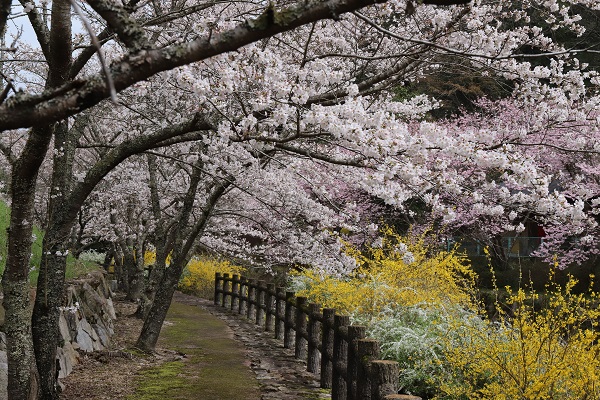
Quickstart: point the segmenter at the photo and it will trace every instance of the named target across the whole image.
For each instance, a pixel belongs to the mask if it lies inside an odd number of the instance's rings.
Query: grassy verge
[[[176,400],[181,399],[228,400],[242,397],[250,399],[260,398],[257,382],[248,366],[244,365],[245,361],[242,345],[230,338],[224,322],[216,318],[200,307],[173,302],[167,317],[167,323],[161,334],[159,346],[184,353],[186,357],[180,361],[169,362],[145,370],[139,378],[137,392],[126,400]]]
[[[38,227],[34,225],[33,231],[32,255],[30,261],[30,270],[29,279],[32,286],[37,284],[42,255],[42,244],[44,236],[44,232]],[[4,270],[7,256],[7,232],[10,222],[10,207],[4,202],[0,200],[0,277]],[[71,279],[83,275],[88,272],[101,268],[97,263],[90,261],[77,260],[72,255],[68,255],[67,262],[66,279]]]

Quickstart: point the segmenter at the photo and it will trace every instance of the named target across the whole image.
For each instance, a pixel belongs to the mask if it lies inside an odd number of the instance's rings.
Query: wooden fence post
[[[266,302],[265,306],[266,310],[265,325],[265,331],[272,331],[274,323],[274,313],[275,285],[271,283],[267,284]]]
[[[265,296],[266,286],[265,281],[259,279],[258,284],[258,292],[256,298],[257,303],[256,306],[256,317],[255,321],[256,325],[263,327],[264,322],[265,318]]]
[[[246,315],[247,319],[253,319],[256,308],[256,279],[250,279],[249,282],[248,294],[247,309]]]
[[[371,374],[371,361],[379,359],[380,355],[379,341],[372,339],[360,339],[358,342],[358,349],[357,358],[359,361],[357,367],[358,367],[357,378],[357,399],[366,400],[371,400],[371,382],[370,378]]]
[[[348,355],[347,328],[350,322],[349,316],[343,315],[336,315],[334,319],[334,340],[333,359],[332,394],[332,400],[347,400],[347,386],[346,379],[347,375]]]
[[[229,278],[229,274],[224,272],[223,277],[223,289],[221,301],[221,306],[224,307],[226,306],[226,301],[228,296]]]
[[[319,352],[318,347],[320,336],[320,324],[317,318],[320,310],[320,305],[314,303],[309,304],[308,339],[307,369],[307,371],[314,373],[318,372],[319,360]]]
[[[305,297],[296,297],[295,328],[295,358],[302,360],[307,360],[307,341],[306,337],[308,336],[307,327],[307,314],[305,310],[306,305],[309,300]]]
[[[396,361],[382,360],[371,361],[371,400],[383,400],[388,395],[397,393],[398,388],[399,365]]]
[[[285,320],[285,307],[286,301],[282,298],[285,298],[285,289],[279,286],[276,291],[276,295],[275,326],[275,338],[279,340],[284,340]]]
[[[285,314],[284,341],[284,348],[291,349],[294,345],[294,326],[293,306],[292,302],[294,302],[295,292],[286,292],[285,310]]]
[[[230,307],[232,311],[238,307],[239,301],[240,276],[236,274],[233,275],[232,286],[232,292],[231,303]]]
[[[222,274],[216,271],[215,276],[215,287],[214,300],[214,304],[217,305],[220,303],[220,296],[222,292],[221,286],[222,278]]]
[[[315,373],[320,366],[320,380],[321,388],[332,388],[332,400],[422,400],[417,396],[398,394],[399,363],[380,359],[379,341],[365,338],[366,327],[349,325],[349,317],[335,315],[335,309],[326,309],[320,314],[318,304],[312,303],[307,307],[307,297],[295,297],[295,292],[285,292],[284,288],[253,279],[249,280],[242,276],[215,272],[214,304],[235,309],[242,315],[245,303],[247,319],[254,317],[260,327],[264,321],[266,331],[271,331],[274,325],[276,339],[283,339],[285,349],[294,346],[296,359],[307,359],[307,371]],[[321,348],[319,353],[319,337]]]
[[[244,276],[240,276],[240,299],[238,303],[238,314],[240,314],[244,312],[244,306],[246,295],[246,277]]]
[[[333,358],[334,338],[334,322],[335,310],[328,308],[323,309],[322,332],[321,361],[321,375],[320,384],[321,388],[332,388],[333,365],[332,362]]]
[[[348,399],[353,400],[363,400],[357,396],[357,382],[358,364],[360,361],[358,358],[358,340],[366,338],[366,327],[362,326],[348,326],[348,358],[347,379]]]

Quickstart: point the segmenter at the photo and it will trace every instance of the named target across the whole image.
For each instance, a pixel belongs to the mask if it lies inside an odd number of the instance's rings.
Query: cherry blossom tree
[[[368,5],[360,3],[323,3],[293,5],[281,11],[269,7],[261,14],[262,10],[250,15],[251,22],[230,21],[230,26],[214,34],[212,30],[197,40],[177,40],[175,45],[155,46],[144,30],[142,26],[149,15],[159,19],[148,24],[152,27],[211,6],[191,7],[173,4],[172,11],[165,11],[159,6],[153,9],[136,8],[135,2],[126,7],[102,2],[88,3],[95,12],[94,20],[101,18],[107,26],[95,41],[111,38],[115,33],[126,51],[116,51],[113,57],[116,61],[108,74],[85,75],[81,71],[97,50],[97,46],[88,46],[73,57],[71,5],[63,0],[52,2],[50,28],[43,13],[34,4],[23,2],[23,7],[36,34],[46,68],[38,68],[47,79],[40,78],[42,84],[31,94],[16,92],[0,105],[0,130],[32,126],[21,154],[12,160],[11,194],[12,200],[11,228],[9,238],[9,254],[3,279],[9,366],[9,399],[24,399],[36,396],[35,359],[41,378],[41,391],[46,398],[56,398],[54,363],[57,309],[64,278],[65,249],[61,247],[81,204],[95,183],[119,161],[127,156],[126,146],[107,153],[110,160],[101,165],[66,197],[61,191],[71,175],[70,160],[78,138],[69,135],[69,123],[65,118],[92,106],[115,92],[162,71],[219,54],[319,19],[338,15]],[[33,321],[38,326],[34,330],[36,355],[34,359],[27,303],[27,267],[30,248],[35,185],[39,168],[53,137],[55,150],[53,179],[49,215],[54,221],[49,222],[45,242],[45,256],[41,269],[42,280],[47,283],[38,296]],[[199,118],[193,118],[175,127],[165,128],[161,133],[172,132],[156,141],[198,129]],[[0,31],[4,35],[11,2],[3,0],[0,15]],[[2,95],[15,89],[12,78],[3,74],[7,85]],[[84,130],[80,128],[70,131],[79,134]],[[52,290],[55,295],[45,295]]]
[[[561,268],[583,261],[598,254],[598,249],[594,244],[597,233],[597,198],[599,193],[597,169],[598,158],[599,128],[597,111],[593,102],[573,107],[552,108],[546,105],[522,103],[512,100],[495,103],[483,102],[481,112],[452,121],[448,126],[451,136],[485,139],[479,143],[481,156],[466,162],[454,162],[453,169],[468,179],[468,194],[444,200],[446,204],[453,205],[454,218],[449,218],[447,225],[454,229],[462,227],[471,232],[479,232],[488,238],[504,233],[511,233],[517,236],[525,231],[527,222],[532,222],[544,228],[546,236],[537,254],[549,260],[557,256]]]
[[[182,1],[120,4],[98,0],[72,4],[76,12],[84,17],[95,37],[91,46],[72,33],[71,4],[63,0],[52,2],[49,26],[43,4],[21,3],[38,38],[40,63],[23,50],[2,49],[4,86],[0,114],[0,131],[30,128],[19,155],[3,150],[12,167],[11,188],[12,208],[8,258],[3,280],[9,364],[9,399],[34,398],[36,369],[40,376],[41,398],[56,398],[55,363],[57,314],[63,283],[67,239],[83,203],[102,178],[130,156],[182,142],[193,142],[187,162],[187,176],[171,231],[162,236],[178,252],[160,280],[167,289],[149,312],[145,347],[152,349],[175,285],[198,236],[207,232],[212,215],[223,218],[228,214],[217,206],[229,195],[246,193],[244,178],[256,172],[264,185],[275,183],[279,174],[292,175],[287,169],[263,168],[263,163],[293,164],[297,156],[326,163],[342,178],[398,207],[417,192],[438,212],[452,214],[431,188],[442,185],[448,194],[462,189],[464,178],[439,164],[427,164],[431,146],[456,161],[460,155],[493,166],[496,159],[481,152],[476,140],[456,139],[436,123],[418,123],[417,136],[408,121],[418,119],[433,106],[424,96],[397,103],[389,89],[443,67],[440,55],[463,57],[474,68],[484,68],[516,82],[517,96],[527,103],[545,105],[547,113],[594,104],[587,88],[596,86],[595,75],[576,65],[574,54],[584,49],[564,49],[539,27],[529,25],[529,13],[540,13],[556,28],[582,31],[569,7],[576,3],[598,8],[597,2],[523,2],[517,10],[509,4],[479,1],[467,7],[438,7],[393,1],[367,8],[373,1],[347,0],[289,3],[213,2],[190,5]],[[36,179],[49,146],[53,146],[52,166],[43,260],[33,319],[33,342],[27,312],[27,272]],[[296,208],[311,222],[307,200],[295,204],[287,194],[284,202],[267,196],[269,209]],[[527,45],[555,59],[549,68],[534,66],[520,50]],[[4,0],[0,9],[0,32],[4,32],[11,3]],[[254,187],[248,203],[264,199],[269,187]],[[92,148],[96,153],[96,160],[77,170],[76,160],[87,157]],[[292,232],[291,225],[274,223],[272,231]],[[278,188],[286,194],[295,186],[285,179]],[[425,1],[421,3],[449,5],[465,1]],[[104,55],[96,64],[91,58],[102,46]],[[363,174],[348,172],[348,166],[362,167]],[[142,98],[147,108],[139,107],[134,100]],[[152,176],[147,175],[152,203]],[[216,233],[208,237],[214,244],[220,238]],[[28,83],[19,71],[26,66]],[[526,171],[530,164],[523,162],[519,171]],[[16,90],[17,82],[24,85],[25,91]],[[110,97],[117,104],[102,101]]]

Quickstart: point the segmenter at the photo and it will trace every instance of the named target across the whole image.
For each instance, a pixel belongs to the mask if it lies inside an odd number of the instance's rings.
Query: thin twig
[[[93,45],[96,49],[105,77],[106,84],[110,92],[110,96],[112,101],[116,104],[118,104],[117,94],[111,74],[107,64],[105,60],[104,54],[100,43],[98,39],[94,33],[91,25],[83,13],[80,7],[77,5],[76,0],[70,0],[74,10],[80,18],[89,34]]]
[[[13,92],[17,92],[13,84],[13,79],[12,79],[1,72],[0,71],[0,75],[6,82],[6,86],[0,95],[0,104],[2,104],[6,99],[10,90],[13,90]]]

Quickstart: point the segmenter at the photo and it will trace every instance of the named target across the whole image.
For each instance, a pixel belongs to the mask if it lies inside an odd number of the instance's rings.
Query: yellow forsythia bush
[[[439,379],[439,385],[446,398],[493,399],[505,400],[514,399],[530,400],[545,399],[600,399],[600,351],[598,326],[600,319],[599,300],[597,294],[590,290],[583,294],[575,294],[572,290],[577,282],[572,277],[564,287],[549,283],[546,289],[547,304],[538,310],[534,305],[539,304],[539,294],[521,289],[515,292],[510,291],[504,309],[499,303],[500,317],[499,322],[486,321],[485,329],[477,329],[454,322],[449,328],[460,333],[445,337],[445,359],[454,375],[453,379]]]
[[[367,326],[368,335],[380,341],[383,357],[400,362],[399,385],[403,391],[429,399],[444,400],[489,399],[500,400],[577,399],[600,400],[600,296],[590,290],[582,294],[572,292],[577,282],[572,279],[563,287],[553,283],[547,285],[545,293],[541,294],[521,289],[513,291],[508,288],[502,304],[496,303],[497,315],[491,320],[476,299],[475,276],[462,256],[454,252],[437,251],[426,244],[423,238],[402,237],[388,230],[380,245],[361,252],[350,247],[348,251],[357,261],[358,268],[347,276],[333,276],[318,270],[305,270],[291,275],[291,288],[312,301],[350,315],[353,322]]]
[[[429,399],[439,393],[436,377],[444,374],[444,366],[439,362],[443,357],[440,336],[445,333],[448,319],[459,319],[473,314],[462,311],[476,308],[473,296],[476,277],[464,256],[454,251],[441,251],[427,244],[425,236],[418,237],[400,236],[390,229],[386,229],[380,242],[362,252],[348,245],[347,253],[356,259],[357,268],[348,276],[330,275],[322,271],[306,269],[291,275],[290,287],[299,294],[325,307],[335,308],[338,313],[349,314],[353,323],[366,326],[368,335],[380,342],[383,357],[400,362],[399,386],[403,391],[416,394]]]
[[[154,265],[156,262],[156,252],[152,250],[146,250],[144,253],[144,265],[147,266]]]
[[[234,274],[241,274],[246,270],[242,267],[234,265],[227,261],[218,260],[204,257],[193,257],[185,268],[182,278],[179,283],[179,289],[183,292],[210,299],[214,297],[215,272]]]
[[[471,307],[475,275],[468,265],[464,256],[452,251],[448,252],[442,251],[432,252],[429,246],[425,244],[423,237],[414,238],[401,236],[387,228],[384,238],[379,246],[370,248],[362,252],[350,246],[346,247],[348,254],[354,257],[358,266],[349,276],[332,276],[316,270],[307,269],[291,273],[293,287],[299,296],[305,296],[325,307],[335,308],[339,313],[356,313],[375,317],[385,309],[397,305],[405,307],[429,304],[455,304]]]

